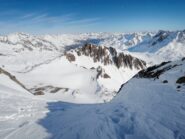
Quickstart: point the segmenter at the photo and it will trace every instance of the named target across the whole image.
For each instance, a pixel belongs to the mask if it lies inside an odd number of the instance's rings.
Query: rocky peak
[[[161,30],[153,37],[154,42],[151,44],[154,45],[158,43],[156,42],[161,42],[167,38],[169,36],[170,32],[169,31],[165,31]]]
[[[105,71],[101,66],[98,66],[96,69],[96,70],[98,74],[97,73],[97,78],[101,77],[104,78],[111,78]],[[90,68],[93,69],[94,69],[94,67]]]
[[[67,59],[70,61],[69,56],[70,54],[70,57],[76,57],[72,54],[74,51],[76,52],[78,56],[84,55],[92,58],[94,62],[100,62],[104,64],[104,65],[108,65],[113,64],[118,68],[125,67],[132,69],[134,68],[139,69],[143,69],[146,65],[147,64],[143,61],[128,54],[126,54],[122,52],[117,52],[117,50],[116,49],[112,47],[98,46],[91,44],[85,44],[83,47],[70,51],[65,54]]]

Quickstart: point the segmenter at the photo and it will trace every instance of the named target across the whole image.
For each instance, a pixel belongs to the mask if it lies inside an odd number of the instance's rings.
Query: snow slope
[[[79,104],[65,103],[60,101],[56,102],[51,101],[47,103],[43,100],[36,101],[35,97],[24,99],[18,96],[10,97],[6,97],[2,99],[0,107],[1,107],[0,112],[2,115],[5,106],[11,109],[8,115],[15,113],[12,119],[10,118],[7,120],[4,115],[0,121],[1,125],[0,138],[12,139],[18,139],[27,137],[31,139],[37,138],[39,139],[48,138],[56,139],[60,138],[65,139],[95,139],[105,139],[109,138],[118,139],[154,139],[158,138],[163,139],[181,139],[185,138],[185,81],[181,80],[181,82],[177,81],[181,78],[185,76],[185,59],[177,61],[164,63],[149,68],[140,72],[133,78],[123,85],[118,94],[111,102],[103,104]],[[1,88],[1,92],[7,93],[8,92]],[[3,93],[0,93],[1,99],[3,95]],[[12,109],[16,109],[14,113]]]
[[[17,73],[16,76],[20,81],[24,83],[25,86],[33,91],[34,90],[38,89],[44,92],[44,94],[36,97],[43,98],[54,100],[59,100],[78,103],[96,103],[110,100],[113,96],[112,92],[109,92],[108,96],[102,94],[103,88],[100,88],[96,78],[97,74],[97,71],[92,69],[93,70],[86,69],[82,67],[79,67],[69,62],[65,57],[61,57],[47,64],[44,64],[40,66],[29,72],[23,73]],[[48,89],[51,88],[56,89],[56,92]]]
[[[38,100],[36,97],[34,100],[34,96],[29,92],[23,88],[21,86],[11,79],[6,75],[2,73],[0,75],[0,139],[13,139],[15,134],[19,133],[21,131],[22,127],[24,127],[27,125],[32,126],[32,129],[28,131],[24,131],[24,133],[30,133],[30,134],[34,132],[37,133],[41,133],[46,131],[43,127],[36,124],[37,119],[42,117],[45,116],[48,111],[44,106],[46,106],[46,102],[42,100]],[[19,139],[29,137],[24,135],[24,137],[19,135]],[[35,134],[35,137],[38,137],[38,134]]]
[[[106,88],[111,91],[115,91],[117,92],[121,85],[122,84],[126,82],[131,78],[139,71],[144,68],[146,68],[146,63],[143,61],[134,57],[131,56],[133,55],[126,55],[117,50],[118,49],[109,48],[102,46],[98,46],[90,44],[87,44],[79,48],[71,50],[66,52],[66,57],[70,60],[68,56],[69,55],[70,57],[70,55],[74,57],[74,60],[70,62],[77,65],[77,66],[84,67],[88,69],[92,69],[93,68],[97,70],[101,70],[101,76],[99,76],[97,80],[100,85]],[[108,77],[106,78],[104,77],[105,73]],[[122,57],[120,56],[122,53]]]
[[[122,138],[131,139],[154,139],[158,138],[165,139],[179,139],[185,137],[185,110],[184,108],[185,104],[184,102],[185,98],[184,91],[185,87],[184,84],[181,84],[181,90],[177,89],[178,84],[175,83],[179,77],[184,76],[185,70],[185,61],[176,61],[178,62],[169,63],[156,69],[155,71],[162,69],[166,69],[166,71],[161,74],[158,79],[150,78],[145,78],[138,76],[132,79],[126,84],[122,87],[119,93],[110,103],[98,105],[76,105],[68,104],[68,107],[60,102],[56,103],[64,109],[60,111],[52,111],[52,110],[48,113],[46,118],[42,119],[39,123],[45,127],[50,134],[52,138],[77,139],[93,138],[101,139],[112,138],[116,139]],[[56,120],[55,121],[54,117],[57,116],[61,118]],[[49,102],[48,107],[50,108],[53,104]],[[163,83],[164,79],[168,81],[168,83]],[[170,66],[171,64],[171,69],[165,68]]]

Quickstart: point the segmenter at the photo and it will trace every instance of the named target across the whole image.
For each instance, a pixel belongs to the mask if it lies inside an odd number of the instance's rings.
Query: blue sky
[[[185,0],[0,0],[0,34],[6,34],[12,32],[25,32],[35,34],[56,33],[68,33],[91,32],[123,32],[146,31],[155,31],[160,29],[167,30],[178,30],[185,29]]]

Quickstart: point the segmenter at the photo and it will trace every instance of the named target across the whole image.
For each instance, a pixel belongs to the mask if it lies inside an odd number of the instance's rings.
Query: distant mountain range
[[[0,36],[0,64],[1,68],[15,75],[20,82],[29,90],[34,94],[42,94],[49,95],[50,99],[51,92],[59,92],[62,90],[61,100],[64,100],[72,102],[81,102],[81,94],[85,92],[90,92],[87,94],[94,95],[90,102],[97,102],[110,101],[115,96],[121,85],[126,82],[131,78],[139,71],[149,66],[165,61],[182,59],[181,58],[185,56],[185,31],[157,31],[159,32],[121,33],[90,33],[74,34],[52,35],[45,35],[35,36],[23,33],[16,33],[5,36]],[[50,76],[52,80],[47,81],[44,76]],[[58,100],[58,93],[54,94],[51,99],[56,99],[55,95],[56,95]],[[88,89],[93,82],[94,86],[93,89]],[[83,99],[84,103],[90,101],[89,99]],[[70,74],[74,74],[75,76],[71,78]],[[77,81],[75,85],[73,86],[73,81]],[[89,74],[83,74],[86,70]],[[91,97],[85,93],[87,98]],[[81,80],[81,85],[77,80]]]

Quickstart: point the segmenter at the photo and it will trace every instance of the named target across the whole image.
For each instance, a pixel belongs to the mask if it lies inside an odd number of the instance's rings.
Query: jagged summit
[[[69,61],[75,61],[75,57],[73,54],[74,52],[77,53],[77,56],[83,56],[81,55],[87,56],[92,58],[95,63],[98,62],[99,62],[105,65],[114,65],[118,68],[125,67],[132,69],[134,68],[139,70],[140,69],[144,69],[142,68],[146,67],[146,63],[144,61],[134,57],[128,54],[124,54],[123,52],[118,52],[115,48],[111,47],[102,46],[98,46],[91,44],[85,44],[83,47],[72,50],[68,52],[66,52],[66,56]]]

